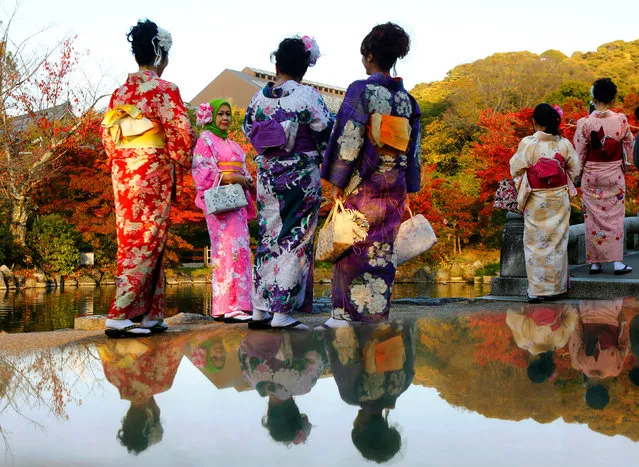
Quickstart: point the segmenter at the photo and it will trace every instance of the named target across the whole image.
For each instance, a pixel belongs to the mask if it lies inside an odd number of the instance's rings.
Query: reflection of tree
[[[49,412],[58,420],[68,420],[66,408],[70,402],[81,406],[82,400],[76,389],[80,381],[89,379],[95,383],[102,379],[97,364],[97,360],[90,347],[77,346],[72,348],[42,350],[26,355],[0,355],[0,415],[8,411],[14,412],[41,429],[45,428],[41,423],[29,417],[25,412],[34,409],[43,409]],[[10,453],[9,437],[10,431],[0,425],[0,433],[4,440],[6,453]]]

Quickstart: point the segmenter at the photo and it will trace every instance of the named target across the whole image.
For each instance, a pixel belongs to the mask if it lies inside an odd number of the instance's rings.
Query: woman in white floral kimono
[[[533,114],[534,135],[526,137],[520,142],[517,152],[510,160],[510,170],[519,191],[518,197],[519,207],[524,213],[525,226],[524,235],[524,250],[528,280],[528,299],[530,303],[538,303],[545,299],[567,292],[569,280],[567,250],[569,230],[570,202],[569,197],[577,194],[572,182],[580,171],[579,159],[570,141],[560,136],[561,110],[546,103],[537,105]]]

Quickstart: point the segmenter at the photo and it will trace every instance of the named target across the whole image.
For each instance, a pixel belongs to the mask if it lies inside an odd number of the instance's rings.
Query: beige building
[[[246,108],[255,92],[263,88],[269,81],[275,81],[274,73],[253,68],[247,67],[240,71],[226,69],[201,91],[189,102],[191,106],[197,106],[202,103],[217,98],[224,98],[239,108]],[[336,113],[341,105],[346,89],[310,81],[303,80],[303,84],[314,87],[322,96],[330,110]]]

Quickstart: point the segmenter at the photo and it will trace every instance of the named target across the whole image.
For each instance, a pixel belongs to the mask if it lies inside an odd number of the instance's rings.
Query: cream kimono
[[[571,181],[580,173],[580,163],[576,152],[570,142],[565,138],[539,131],[522,140],[515,155],[510,159],[510,170],[519,191],[519,207],[523,210],[525,223],[524,238],[524,249],[528,282],[528,294],[532,296],[550,296],[566,293],[568,285],[568,270],[567,249],[569,229],[570,205],[569,196],[576,196],[576,191]],[[557,176],[545,177],[549,160],[557,163],[559,170]]]

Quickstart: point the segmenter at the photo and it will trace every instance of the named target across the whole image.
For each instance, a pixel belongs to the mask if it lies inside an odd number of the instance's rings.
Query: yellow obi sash
[[[384,115],[377,113],[373,113],[370,117],[367,127],[368,131],[368,135],[373,144],[381,148],[390,149],[390,153],[395,154],[402,154],[406,152],[409,143],[411,131],[410,123],[407,118],[388,115]]]
[[[217,164],[220,171],[224,173],[243,173],[244,166],[243,162],[237,161],[218,161]]]
[[[151,120],[143,116],[141,111],[135,105],[123,104],[115,107],[106,112],[105,116],[101,124],[103,128],[108,128],[111,136],[117,148],[164,148],[166,144],[166,136],[162,127],[159,122]]]

